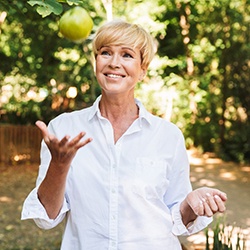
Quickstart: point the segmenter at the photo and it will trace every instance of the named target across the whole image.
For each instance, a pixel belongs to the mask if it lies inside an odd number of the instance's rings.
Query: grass
[[[27,195],[32,189],[34,187],[38,169],[38,165],[25,165],[5,166],[0,166],[0,250],[60,250],[61,238],[63,230],[63,224],[51,230],[42,230],[37,227],[32,220],[20,221],[22,206],[23,202]]]

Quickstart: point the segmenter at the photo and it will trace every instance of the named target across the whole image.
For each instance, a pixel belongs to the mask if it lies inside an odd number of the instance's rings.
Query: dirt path
[[[27,164],[23,165],[7,166],[0,164],[0,250],[59,250],[60,246],[62,230],[62,226],[55,229],[48,230],[46,231],[38,228],[32,220],[20,221],[22,205],[24,200],[33,187],[34,187],[38,169],[38,165],[31,165]]]
[[[210,155],[205,155],[201,156],[194,152],[190,152],[191,174],[191,179],[193,188],[204,186],[214,187],[222,190],[227,193],[228,199],[226,205],[227,209],[225,216],[226,224],[235,225],[236,229],[239,227],[244,229],[244,233],[248,239],[247,243],[246,250],[250,250],[250,165],[246,165],[242,166],[237,164],[221,162],[223,161]],[[186,246],[189,246],[189,250],[196,249],[193,245],[204,245],[205,236],[203,231],[199,234],[182,239]]]
[[[52,230],[46,231],[37,228],[32,221],[20,221],[20,214],[23,201],[27,195],[34,186],[37,174],[37,165],[32,166],[28,165],[4,166],[0,166],[0,250],[20,249],[33,250],[58,250],[60,246],[61,237],[63,225]],[[250,250],[250,166],[241,166],[231,163],[225,163],[220,160],[209,155],[196,155],[190,152],[191,174],[191,180],[194,188],[206,185],[207,186],[218,188],[226,192],[228,196],[226,219],[227,223],[231,224],[235,223],[235,225],[244,229],[249,241],[246,250]],[[199,246],[204,246],[205,239],[204,232],[202,232],[193,236],[181,238],[181,240],[189,250],[198,249]]]

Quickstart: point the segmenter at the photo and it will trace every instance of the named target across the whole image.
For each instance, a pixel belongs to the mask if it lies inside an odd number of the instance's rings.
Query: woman
[[[48,128],[41,120],[36,123],[42,132],[43,138],[41,153],[41,163],[36,187],[29,195],[24,203],[22,214],[22,219],[34,219],[39,227],[47,229],[54,227],[66,217],[66,226],[61,248],[67,250],[102,250],[106,249],[133,250],[150,250],[181,249],[177,236],[195,233],[208,225],[211,221],[211,216],[217,212],[225,212],[226,194],[217,189],[201,188],[192,191],[189,176],[189,166],[183,136],[179,129],[173,124],[153,115],[146,111],[142,104],[134,98],[134,90],[137,82],[142,80],[146,73],[148,66],[154,55],[154,46],[152,38],[142,27],[121,21],[114,21],[106,24],[99,29],[93,41],[93,49],[96,60],[96,76],[102,91],[102,95],[98,97],[92,107],[60,115],[49,123]]]

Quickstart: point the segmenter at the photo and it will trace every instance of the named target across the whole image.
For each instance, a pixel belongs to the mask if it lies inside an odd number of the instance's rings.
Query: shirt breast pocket
[[[166,161],[162,160],[157,160],[144,157],[136,158],[136,163],[134,179],[133,186],[133,192],[142,197],[146,199],[162,199],[166,191],[169,182],[167,176],[168,178],[169,170]]]

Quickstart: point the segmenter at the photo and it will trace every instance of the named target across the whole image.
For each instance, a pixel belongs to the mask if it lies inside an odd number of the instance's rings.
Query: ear
[[[147,68],[142,68],[141,73],[139,79],[141,82],[143,80],[147,72]]]

